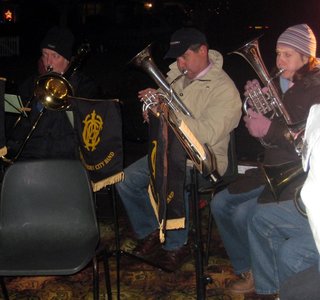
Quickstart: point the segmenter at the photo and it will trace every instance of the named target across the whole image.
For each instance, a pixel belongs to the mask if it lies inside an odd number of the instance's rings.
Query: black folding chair
[[[71,275],[77,273],[92,262],[93,266],[93,287],[94,299],[99,300],[99,281],[98,258],[103,258],[108,299],[112,299],[107,250],[104,245],[99,245],[99,231],[90,181],[86,171],[80,162],[75,160],[40,160],[34,161],[18,162],[8,168],[4,176],[1,193],[0,212],[0,275],[2,291],[5,299],[9,299],[4,277],[9,276]]]

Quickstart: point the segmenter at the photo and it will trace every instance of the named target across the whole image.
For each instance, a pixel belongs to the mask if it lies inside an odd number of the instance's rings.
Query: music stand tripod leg
[[[204,274],[203,262],[204,264],[201,234],[201,225],[199,208],[198,189],[198,182],[197,171],[194,166],[190,171],[191,173],[191,182],[190,187],[191,195],[190,199],[191,205],[190,205],[192,213],[192,218],[193,220],[191,228],[194,241],[193,240],[194,246],[194,254],[196,274],[196,280],[197,300],[202,300],[206,299],[206,285],[212,282],[211,277]]]

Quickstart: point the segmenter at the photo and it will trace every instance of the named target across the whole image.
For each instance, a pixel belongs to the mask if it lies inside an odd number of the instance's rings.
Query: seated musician
[[[285,184],[275,200],[272,190],[260,169],[251,170],[226,189],[215,195],[211,203],[211,209],[221,236],[235,272],[240,277],[235,282],[231,282],[228,288],[231,293],[240,294],[251,293],[277,295],[279,291],[279,286],[288,276],[309,266],[317,256],[307,219],[298,213],[293,202],[296,187],[303,183],[304,178],[297,176],[283,178]],[[288,28],[279,36],[276,46],[276,65],[278,69],[284,69],[280,83],[283,94],[280,100],[295,125],[306,121],[310,107],[320,101],[320,74],[316,57],[316,38],[310,27],[305,24],[299,24]],[[288,128],[284,115],[269,118],[262,113],[250,109],[244,119],[249,132],[252,136],[262,139],[267,145],[264,151],[263,165],[278,166],[282,164],[294,163],[299,167],[301,163],[292,135],[288,133]],[[257,90],[257,83],[249,81],[245,88],[247,94]],[[278,176],[284,172],[277,172]]]
[[[217,50],[209,50],[205,35],[196,29],[190,28],[184,28],[174,32],[171,38],[170,47],[164,58],[172,58],[176,61],[170,65],[170,69],[167,75],[167,82],[172,84],[173,89],[194,117],[178,112],[177,117],[183,120],[194,134],[202,143],[206,143],[211,151],[215,155],[218,171],[222,176],[227,169],[228,161],[227,151],[230,132],[237,127],[241,114],[241,102],[239,94],[233,82],[223,69],[223,57]],[[147,157],[143,157],[125,169],[125,180],[115,185],[123,203],[138,241],[134,254],[152,260],[156,260],[162,267],[173,271],[180,267],[189,254],[188,239],[188,200],[185,204],[185,227],[166,231],[165,243],[161,244],[159,240],[159,223],[151,205],[147,189],[150,181],[150,173],[147,161]],[[156,89],[147,88],[138,93],[138,97],[142,100],[150,93],[156,95]],[[173,182],[177,182],[179,178],[172,178]],[[185,178],[188,178],[189,171],[187,169]],[[184,72],[186,76],[179,76]],[[185,185],[189,184],[186,179]],[[175,155],[175,152],[168,155]]]
[[[74,37],[72,33],[69,29],[55,26],[49,30],[41,42],[40,47],[42,55],[38,63],[38,69],[39,73],[25,80],[18,90],[24,105],[32,109],[28,113],[28,117],[22,117],[19,123],[8,134],[9,138],[7,143],[9,152],[13,157],[22,149],[21,153],[17,159],[54,158],[70,158],[72,159],[77,157],[77,140],[74,129],[65,111],[60,111],[46,110],[34,95],[35,82],[38,77],[50,71],[60,74],[64,74],[71,64],[72,53],[74,41]],[[82,73],[77,71],[68,80],[74,91],[74,96],[85,97],[90,98],[98,96],[99,90],[95,83]],[[22,145],[36,120],[42,110],[44,112],[35,129],[23,148]]]

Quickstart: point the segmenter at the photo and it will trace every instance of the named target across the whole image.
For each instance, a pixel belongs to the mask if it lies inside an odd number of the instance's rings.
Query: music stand
[[[204,274],[204,270],[203,263],[204,261],[203,256],[203,252],[201,234],[201,226],[199,209],[198,184],[198,176],[199,172],[194,165],[190,171],[191,175],[190,192],[190,205],[192,213],[193,223],[192,221],[193,226],[190,229],[193,234],[194,244],[194,252],[196,275],[196,280],[197,300],[204,300],[206,297],[206,288],[207,284],[212,283],[212,278],[209,276]]]

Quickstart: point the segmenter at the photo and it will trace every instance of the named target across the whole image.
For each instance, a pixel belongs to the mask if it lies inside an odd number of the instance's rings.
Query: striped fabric
[[[308,57],[313,56],[311,57],[316,57],[316,52],[317,42],[315,36],[313,32],[309,26],[305,24],[299,24],[288,28],[282,33],[278,39],[277,44],[282,44],[293,48],[300,53]]]

